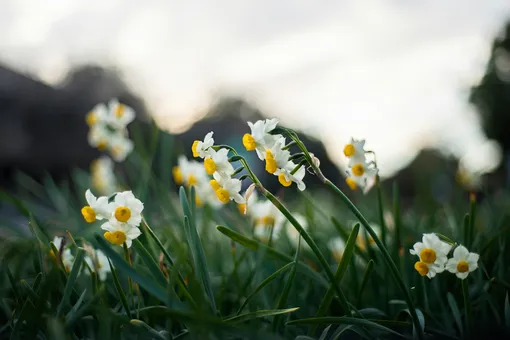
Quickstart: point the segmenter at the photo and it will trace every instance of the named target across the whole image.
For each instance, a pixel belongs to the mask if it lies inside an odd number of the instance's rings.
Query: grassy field
[[[227,197],[224,204],[215,199],[223,194],[224,183],[209,197],[209,182],[205,187],[177,167],[172,137],[155,129],[149,141],[134,137],[135,149],[106,185],[96,167],[89,172],[75,170],[71,180],[55,183],[49,175],[41,184],[22,174],[18,176],[18,188],[14,193],[0,192],[2,201],[17,208],[20,219],[2,219],[1,260],[2,265],[0,338],[27,339],[318,339],[440,338],[450,339],[510,336],[510,272],[509,229],[510,195],[505,191],[484,195],[483,199],[458,187],[454,188],[457,201],[425,208],[410,201],[401,204],[396,182],[390,193],[382,190],[376,173],[372,174],[375,184],[365,196],[359,188],[354,192],[343,192],[321,174],[319,165],[293,131],[277,128],[268,135],[282,134],[287,138],[294,162],[307,170],[303,182],[315,175],[323,184],[299,190],[294,183],[271,194],[257,178],[243,158],[225,146],[237,177],[254,185],[246,209]],[[98,208],[88,224],[81,209],[90,204],[84,197],[89,187],[97,195],[112,185],[118,192],[131,191],[143,205],[140,222],[128,228],[141,231],[128,249],[129,232],[104,231]],[[428,233],[435,233],[441,243],[419,247],[417,256],[409,252]],[[479,256],[475,262],[460,263],[460,244]],[[130,203],[118,203],[119,195],[112,192],[105,194],[109,202],[128,207]],[[266,153],[266,169],[272,169]],[[433,254],[421,251],[423,247],[433,250]],[[432,279],[426,276],[435,271],[439,272]],[[136,218],[134,209],[128,218]],[[453,271],[448,270],[447,258]]]

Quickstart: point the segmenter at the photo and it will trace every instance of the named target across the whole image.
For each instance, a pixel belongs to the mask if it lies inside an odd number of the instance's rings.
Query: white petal
[[[477,268],[478,270],[478,263],[476,262],[470,262],[468,261],[469,272],[472,272],[476,270]]]
[[[88,189],[85,194],[85,197],[87,202],[89,206],[95,205],[96,201],[96,197],[91,193],[90,189]]]
[[[297,183],[298,188],[300,191],[304,191],[306,188],[306,186],[304,182],[302,181],[301,181]]]
[[[478,263],[479,259],[479,254],[473,253],[469,253],[468,257],[467,258],[467,262],[472,263]]]
[[[101,229],[105,230],[106,231],[113,232],[119,229],[109,221],[107,222],[106,222],[101,225]]]
[[[442,251],[445,255],[449,253],[452,247],[451,245],[445,242],[441,241],[440,240],[440,244],[439,242],[441,253]]]
[[[456,273],[456,275],[459,279],[463,279],[467,278],[467,277],[469,274],[469,272],[465,272],[463,273]]]
[[[452,273],[456,273],[457,271],[457,261],[455,259],[451,258],[447,261],[446,265],[446,269],[450,272]]]
[[[133,240],[131,239],[135,239],[142,234],[139,228],[135,227],[132,228],[126,232],[126,234],[127,238]]]
[[[423,237],[422,241],[426,248],[432,248],[434,249],[436,244],[440,241],[438,237],[434,233],[430,233],[428,234],[424,234]]]
[[[457,261],[464,260],[466,260],[469,254],[469,252],[465,246],[459,245],[454,251],[453,256]]]
[[[132,240],[128,238],[127,238],[125,242],[128,249],[129,248],[130,248],[132,244]]]

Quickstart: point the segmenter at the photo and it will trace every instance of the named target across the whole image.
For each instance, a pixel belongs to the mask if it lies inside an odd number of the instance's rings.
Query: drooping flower
[[[104,196],[97,198],[91,193],[90,189],[88,189],[85,194],[86,202],[87,200],[88,205],[83,207],[81,210],[81,212],[85,220],[89,223],[95,222],[97,220],[108,219],[111,214],[110,205],[108,201],[108,197]]]
[[[228,155],[229,149],[223,148],[217,151],[211,148],[208,151],[204,160],[204,167],[208,175],[212,175],[216,172],[223,176],[230,176],[234,173],[234,169],[232,165],[229,161]]]
[[[108,104],[108,115],[106,120],[109,125],[115,129],[120,130],[125,129],[129,123],[131,123],[135,118],[135,114],[134,110],[130,107],[126,105],[121,103],[116,99],[111,99]]]
[[[255,150],[260,160],[265,160],[266,152],[267,149],[271,149],[276,141],[282,136],[280,135],[271,135],[270,132],[275,129],[278,123],[279,123],[278,119],[274,118],[272,119],[260,120],[254,123],[248,122],[248,124],[251,130],[250,134],[245,134],[242,139],[244,145],[247,151],[251,151]]]
[[[460,279],[465,279],[470,273],[474,271],[478,268],[479,254],[469,252],[464,246],[460,245],[455,248],[453,254],[453,258],[448,259],[446,265],[446,269],[450,272],[455,274]]]
[[[207,133],[203,141],[201,141],[195,140],[192,145],[192,149],[193,157],[198,157],[202,158],[206,157],[208,151],[214,144],[213,133],[212,131],[208,133]]]
[[[136,227],[140,224],[142,219],[141,212],[143,211],[144,207],[143,203],[135,197],[131,191],[125,191],[123,192],[117,193],[114,200],[111,204],[112,217],[116,222],[129,224],[130,225]]]
[[[334,258],[337,263],[341,263],[340,262],[343,256],[343,254],[345,250],[345,241],[340,237],[335,237],[328,242],[328,246]]]
[[[94,160],[91,165],[91,178],[93,187],[100,192],[105,195],[111,195],[116,191],[117,187],[117,180],[113,170],[114,166],[112,159],[106,156],[103,156],[98,159]]]
[[[451,245],[440,240],[438,236],[433,233],[428,234],[423,234],[422,242],[416,242],[410,252],[411,254],[418,256],[420,260],[415,264],[415,268],[419,273],[420,275],[432,278],[436,276],[436,274],[444,271],[447,260],[447,255],[451,249]]]
[[[245,199],[239,193],[241,189],[242,184],[240,180],[229,176],[221,176],[217,171],[213,175],[214,179],[210,181],[210,185],[214,190],[218,199],[223,203],[226,203],[232,200],[239,204],[245,203]]]
[[[111,272],[111,268],[108,259],[101,250],[95,250],[91,249],[93,250],[85,258],[85,260],[91,269],[92,271],[96,272],[98,277],[99,277],[100,281],[105,281],[107,277],[107,274]],[[90,275],[89,271],[85,270],[86,275]]]
[[[113,159],[117,162],[123,162],[129,154],[133,151],[134,147],[134,143],[127,136],[123,134],[115,134],[110,138],[109,149],[110,153]]]
[[[131,247],[132,241],[142,234],[139,228],[126,223],[117,222],[116,219],[112,219],[109,221],[104,223],[101,228],[106,231],[104,234],[105,239],[111,243],[117,245],[123,245],[123,243],[126,243],[127,247]]]
[[[281,184],[286,187],[290,186],[294,181],[300,191],[306,190],[306,186],[303,180],[306,173],[306,169],[303,165],[298,168],[294,173],[294,171],[297,165],[293,161],[288,161],[284,168],[278,168],[274,173],[274,175],[278,176],[278,179]]]

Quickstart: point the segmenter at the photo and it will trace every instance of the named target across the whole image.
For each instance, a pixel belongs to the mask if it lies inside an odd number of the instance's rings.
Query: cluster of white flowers
[[[345,146],[343,151],[345,156],[348,158],[348,165],[346,183],[352,190],[356,190],[358,187],[362,189],[364,193],[368,192],[375,182],[378,170],[374,163],[367,160],[366,155],[367,151],[364,149],[365,141],[363,140],[356,140],[351,137],[351,142]]]
[[[293,245],[297,247],[299,235],[297,231],[279,210],[268,200],[259,199],[257,193],[254,192],[245,196],[248,196],[246,204],[238,204],[238,208],[240,213],[249,217],[254,227],[254,236],[263,242],[268,242],[270,238],[276,240],[281,237],[283,230],[287,235],[287,236]],[[308,223],[305,217],[298,213],[294,213],[292,214],[304,229],[308,229]]]
[[[232,177],[235,171],[229,160],[229,150],[225,148],[221,148],[217,150],[213,147],[214,145],[213,132],[209,132],[202,141],[195,140],[192,146],[193,156],[204,159],[203,168],[207,175],[212,175],[214,178],[209,180],[209,184],[219,201],[223,203],[226,203],[232,200],[240,204],[245,203],[245,199],[239,194],[243,183],[239,179]],[[182,166],[179,166],[181,172],[183,171]],[[198,187],[196,193],[200,195]],[[187,183],[190,185],[195,183]]]
[[[95,106],[86,116],[86,121],[90,128],[88,136],[88,141],[90,145],[97,148],[101,151],[108,151],[112,156],[115,161],[120,162],[124,161],[128,154],[132,152],[134,146],[128,135],[127,125],[133,121],[135,117],[135,113],[133,109],[115,99],[111,99],[107,105],[101,103]]]
[[[173,167],[172,171],[175,184],[184,185],[189,188],[192,184],[196,191],[195,202],[197,206],[201,206],[206,203],[215,209],[223,204],[217,199],[214,189],[210,186],[210,179],[204,167],[203,163],[192,160],[188,160],[185,156],[181,155],[178,159],[177,165]]]
[[[85,220],[89,223],[95,222],[97,220],[106,220],[101,227],[105,231],[104,236],[110,243],[118,245],[126,244],[129,249],[133,241],[142,233],[138,227],[142,220],[141,214],[144,207],[142,202],[135,197],[131,191],[117,192],[112,202],[110,202],[108,196],[95,197],[90,190],[86,190],[85,197],[88,205],[83,207],[81,212]]]
[[[101,281],[105,281],[107,277],[107,274],[111,272],[111,268],[108,259],[101,250],[95,249],[87,245],[86,250],[87,253],[84,259],[88,265],[91,270],[96,273],[98,277]],[[69,273],[74,261],[74,256],[71,251],[71,248],[64,245],[64,238],[55,236],[52,242],[61,255],[61,259],[65,269]],[[83,269],[86,275],[90,275],[90,271]],[[54,257],[56,256],[53,251],[50,251],[50,256]]]
[[[265,161],[265,167],[266,171],[278,177],[279,182],[286,187],[290,186],[294,181],[297,185],[299,190],[305,190],[306,186],[303,180],[306,173],[305,166],[296,164],[292,161],[290,152],[285,148],[286,144],[286,138],[279,134],[271,134],[278,124],[278,119],[272,119],[260,120],[254,123],[248,122],[251,132],[244,135],[242,140],[246,150],[251,151],[255,150],[260,160]]]
[[[436,276],[436,274],[444,272],[445,269],[454,274],[461,279],[465,279],[472,272],[478,268],[479,255],[475,253],[470,253],[464,246],[460,245],[456,247],[453,253],[453,257],[449,259],[447,257],[453,246],[440,240],[438,236],[433,233],[423,235],[422,242],[415,243],[410,253],[419,257],[419,261],[415,263],[414,267],[420,275],[432,278]]]
[[[91,172],[92,186],[99,192],[104,195],[110,195],[117,191],[117,180],[114,171],[114,164],[111,158],[107,156],[102,156],[92,162],[91,167]]]

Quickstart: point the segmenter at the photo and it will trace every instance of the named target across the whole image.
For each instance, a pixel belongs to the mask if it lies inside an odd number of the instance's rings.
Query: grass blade
[[[149,252],[137,238],[133,242],[133,246],[136,251],[138,256],[140,257],[159,284],[165,287],[168,283],[165,277],[161,271],[159,266]]]
[[[71,294],[82,265],[82,262],[84,258],[85,252],[84,248],[79,247],[71,270],[66,284],[61,302],[57,309],[57,317],[60,317],[62,315],[63,309],[68,303]]]
[[[375,262],[371,259],[368,263],[364,274],[360,286],[357,297],[358,305],[360,305],[361,299],[364,289],[365,288],[367,284],[373,269],[374,263]]]
[[[109,264],[110,266],[113,279],[115,288],[118,296],[123,306],[125,311],[129,318],[132,318],[128,302],[125,294],[123,290],[119,279],[117,273],[116,269],[113,265],[110,259],[108,257]]]
[[[267,310],[261,310],[254,312],[247,313],[224,319],[223,321],[230,323],[237,324],[249,320],[268,316],[272,316],[290,313],[295,311],[299,309],[299,306],[294,308],[281,309]]]
[[[454,318],[460,332],[461,336],[461,339],[463,336],[463,329],[462,320],[461,316],[460,311],[453,295],[449,291],[447,294],[447,299]]]

